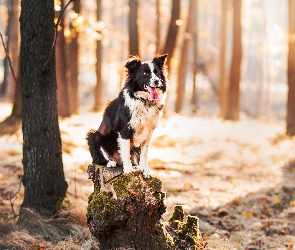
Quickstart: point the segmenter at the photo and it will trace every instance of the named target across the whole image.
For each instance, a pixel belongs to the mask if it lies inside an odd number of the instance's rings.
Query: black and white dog
[[[159,121],[166,98],[168,86],[168,81],[165,63],[167,55],[156,55],[152,61],[142,62],[139,57],[135,56],[131,57],[127,62],[125,66],[127,69],[127,78],[124,86],[117,98],[112,101],[107,105],[102,121],[98,130],[90,130],[87,135],[88,143],[91,155],[93,159],[93,163],[110,167],[122,166],[124,173],[132,172],[135,168],[140,169],[143,173],[144,177],[149,177],[150,173],[147,159],[149,143],[153,132]]]

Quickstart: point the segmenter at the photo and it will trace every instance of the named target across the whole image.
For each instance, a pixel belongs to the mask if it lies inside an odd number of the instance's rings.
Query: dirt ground
[[[149,164],[152,170],[152,174],[160,178],[163,183],[163,189],[166,193],[165,201],[167,208],[164,219],[170,216],[174,205],[183,204],[187,214],[197,215],[200,219],[200,228],[208,244],[206,249],[295,249],[295,138],[289,138],[284,135],[284,123],[254,121],[244,118],[239,122],[222,121],[216,118],[204,117],[188,117],[173,115],[167,118],[163,118],[160,125],[155,131],[149,153]],[[85,114],[61,120],[60,124],[63,144],[63,159],[66,178],[69,185],[67,198],[70,202],[66,210],[75,217],[78,225],[75,236],[64,239],[59,239],[53,244],[45,239],[37,241],[34,245],[40,244],[39,249],[67,249],[70,243],[72,249],[91,249],[89,238],[85,233],[87,228],[85,215],[87,206],[87,199],[93,189],[91,181],[87,179],[86,169],[91,160],[86,143],[85,137],[89,128],[98,128],[101,118],[101,113],[85,113]],[[20,177],[22,173],[22,136],[20,128],[15,134],[0,136],[0,219],[0,227],[6,221],[12,221],[17,214],[23,195],[23,188],[20,184]],[[1,121],[9,114],[10,104],[1,104]],[[0,228],[0,241],[3,245],[7,244],[7,238],[1,237],[6,228]],[[27,243],[22,242],[23,247]]]

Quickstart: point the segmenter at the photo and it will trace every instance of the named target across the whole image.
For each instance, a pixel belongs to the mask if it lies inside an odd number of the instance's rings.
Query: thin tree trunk
[[[170,71],[171,65],[171,60],[173,57],[175,49],[177,36],[179,27],[176,23],[176,22],[180,17],[180,0],[172,0],[171,16],[171,20],[170,21],[167,35],[166,39],[165,44],[162,50],[162,54],[168,54],[166,65],[168,66],[168,70]]]
[[[11,23],[10,26],[8,44],[9,42],[10,51],[9,56],[11,61],[12,67],[10,70],[9,85],[10,83],[11,89],[13,102],[13,106],[11,114],[0,124],[0,135],[7,134],[7,133],[12,134],[16,132],[20,127],[21,123],[22,107],[21,101],[22,102],[20,87],[21,81],[20,83],[19,62],[19,40],[20,42],[19,35],[19,20],[18,22],[19,14],[19,0],[11,0],[9,3],[10,14],[9,17]],[[13,76],[13,72],[16,78],[16,80]]]
[[[191,43],[195,27],[195,25],[194,20],[195,22],[196,1],[194,0],[190,0],[189,3],[189,11],[186,30],[184,35],[182,47],[181,52],[181,56],[178,71],[178,77],[177,94],[175,106],[175,112],[179,113],[181,110],[183,106],[185,91],[185,86],[187,73],[187,69],[189,54],[190,43]]]
[[[241,31],[241,10],[242,0],[234,0],[233,3],[233,42],[232,55],[230,73],[230,79],[229,86],[227,110],[226,112],[225,119],[234,120],[234,121],[239,120],[240,104],[240,69],[242,58],[242,54]]]
[[[69,65],[70,63],[70,69],[72,96],[71,95],[72,103],[72,112],[77,114],[78,113],[79,105],[79,94],[78,96],[79,89],[78,85],[79,69],[79,34],[78,29],[74,27],[71,25],[70,27],[72,31],[72,38],[70,43],[69,46],[70,53],[69,54],[70,60]],[[80,1],[74,1],[73,4],[73,9],[75,13],[79,14],[81,10],[81,6]]]
[[[102,90],[103,92],[102,83],[102,45],[101,40],[97,40],[96,43],[96,84],[94,93],[94,97],[95,101],[93,109],[95,111],[100,111],[103,107],[103,100]],[[102,0],[97,0],[97,19],[98,21],[102,19],[101,18],[102,10],[101,12],[102,6]]]
[[[295,90],[295,41],[294,37],[295,31],[295,1],[293,0],[289,0],[289,42],[288,63],[288,69],[287,73],[288,89],[287,105],[286,126],[286,134],[293,136],[295,135],[295,94],[294,96]]]
[[[160,25],[161,27],[160,22],[160,0],[156,0],[156,31],[155,29],[156,37],[156,52],[159,53],[160,53],[160,46],[161,40]]]
[[[227,100],[227,90],[228,86],[227,81],[227,65],[226,61],[227,45],[227,25],[228,5],[228,0],[221,0],[222,2],[221,10],[222,12],[222,17],[220,31],[220,39],[221,43],[220,48],[220,66],[219,73],[220,85],[220,89],[219,94],[220,94],[219,98],[220,104],[220,116],[223,117],[225,116]]]
[[[19,14],[19,5],[20,1],[18,0],[12,0],[8,2],[9,6],[9,29],[8,34],[9,54],[12,65],[13,70],[17,76],[18,73],[19,67],[19,40],[20,42],[19,35],[19,20],[18,22]],[[11,69],[9,68],[8,80],[8,84],[10,87],[9,89],[11,94],[10,95],[11,99],[13,99],[15,91],[16,85]]]
[[[196,113],[198,108],[197,91],[197,83],[196,79],[197,75],[197,71],[198,51],[198,0],[194,0],[196,1],[195,9],[196,7],[195,13],[192,14],[196,15],[192,18],[194,20],[195,24],[195,30],[193,33],[193,69],[192,80],[193,84],[191,100],[191,110],[194,115]]]
[[[33,209],[42,214],[51,215],[57,211],[60,203],[65,196],[67,189],[67,184],[64,176],[62,158],[61,138],[58,121],[57,108],[55,60],[55,56],[53,55],[47,66],[46,71],[43,71],[43,67],[49,56],[51,47],[54,39],[54,0],[21,0],[21,7],[20,23],[21,37],[21,74],[23,94],[22,97],[22,114],[23,120],[22,124],[23,140],[23,166],[24,174],[22,178],[22,182],[24,186],[24,199],[20,209],[19,218],[19,222],[24,223],[31,219],[27,217],[27,208]]]
[[[140,56],[139,49],[139,41],[138,26],[137,22],[138,18],[138,7],[139,5],[138,0],[129,0],[129,14],[128,18],[129,26],[128,24],[129,32],[129,54],[132,55],[136,55]]]
[[[12,69],[9,75],[9,82],[12,87],[13,103],[13,107],[11,116],[13,116],[19,119],[21,118],[21,93],[19,89],[16,85],[18,84],[20,87],[20,83],[19,64],[20,64],[19,55],[20,51],[19,50],[20,46],[19,45],[20,40],[19,29],[19,18],[20,10],[19,6],[20,2],[19,0],[10,0],[9,3],[9,10],[10,8],[9,14],[10,24],[9,37],[8,41],[10,50],[9,54],[12,65]],[[13,69],[17,82],[17,84],[15,80],[12,73]]]
[[[65,38],[64,34],[65,22],[65,15],[62,15],[58,33],[58,36],[56,44],[56,72],[58,88],[57,96],[58,100],[58,114],[63,117],[67,117],[71,116],[72,112],[72,97],[70,79],[70,73],[68,65],[67,47]],[[61,0],[61,7],[63,8],[64,4],[64,0]]]

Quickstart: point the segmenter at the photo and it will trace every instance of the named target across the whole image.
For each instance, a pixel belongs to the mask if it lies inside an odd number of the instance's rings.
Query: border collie
[[[93,159],[93,163],[110,167],[123,167],[123,173],[131,173],[136,168],[142,171],[144,177],[148,178],[150,174],[147,158],[149,143],[153,132],[162,114],[162,109],[165,103],[168,86],[168,81],[166,67],[165,63],[167,55],[156,55],[152,61],[142,62],[138,56],[134,56],[129,59],[125,66],[127,69],[127,76],[125,84],[118,97],[109,103],[106,108],[104,113],[103,118],[98,130],[93,129],[88,132],[87,137],[90,152]]]

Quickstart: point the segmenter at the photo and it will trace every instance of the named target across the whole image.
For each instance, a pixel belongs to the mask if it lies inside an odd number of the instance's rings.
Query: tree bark
[[[242,0],[234,0],[233,3],[233,40],[232,55],[230,73],[230,78],[228,94],[227,102],[228,100],[226,112],[225,119],[232,120],[236,121],[239,120],[240,104],[240,69],[242,58],[242,52],[241,29],[241,10]]]
[[[26,222],[26,209],[31,208],[44,215],[53,215],[58,209],[60,203],[65,196],[67,189],[67,184],[64,176],[62,158],[61,139],[58,121],[57,108],[57,99],[56,92],[57,88],[55,66],[55,56],[53,55],[47,66],[46,70],[42,69],[49,56],[54,38],[54,0],[21,0],[21,7],[20,23],[21,37],[21,72],[22,88],[24,92],[22,96],[22,116],[23,120],[22,124],[23,140],[23,165],[24,175],[21,180],[24,186],[24,199],[20,209],[19,218],[19,222]]]
[[[136,55],[140,56],[139,49],[139,41],[138,26],[137,22],[138,18],[138,4],[139,6],[138,0],[129,0],[129,13],[128,20],[129,26],[128,24],[129,32],[129,54],[132,55]]]
[[[295,136],[295,80],[295,41],[294,37],[295,31],[295,18],[294,14],[295,8],[295,4],[294,0],[289,0],[289,37],[288,41],[289,41],[288,63],[287,79],[288,83],[288,90],[287,105],[286,126],[286,134],[291,136]]]
[[[166,209],[164,202],[165,193],[162,190],[162,183],[158,178],[152,177],[148,179],[144,179],[140,171],[138,171],[128,174],[122,174],[122,168],[107,168],[93,164],[88,167],[89,178],[94,182],[94,191],[90,196],[88,201],[87,216],[87,221],[90,231],[99,241],[99,246],[101,250],[117,249],[134,249],[138,250],[163,249],[193,249],[204,247],[206,243],[202,238],[199,229],[199,221],[197,217],[191,216],[185,217],[181,206],[177,206],[172,217],[167,222],[163,222],[161,218]]]
[[[165,44],[162,50],[162,54],[168,54],[166,65],[168,66],[168,70],[170,70],[171,66],[171,60],[173,57],[175,49],[177,36],[179,27],[176,22],[180,17],[180,0],[172,0],[171,16],[171,20],[170,21],[167,35],[166,39]]]
[[[189,50],[190,44],[193,40],[193,35],[195,32],[195,25],[196,1],[194,0],[190,0],[189,5],[189,12],[188,17],[187,24],[184,36],[183,41],[181,52],[181,56],[178,71],[178,80],[177,91],[175,107],[175,112],[179,113],[181,110],[183,106],[185,91],[185,87],[187,72],[188,61],[189,55]]]

